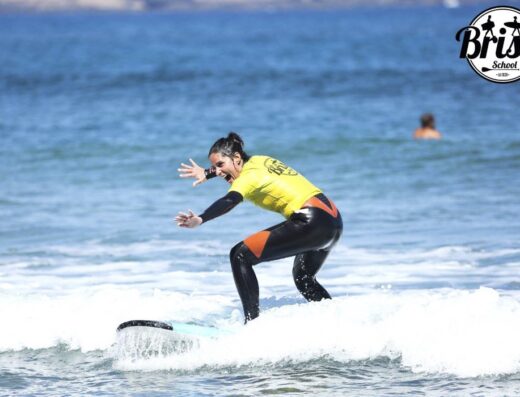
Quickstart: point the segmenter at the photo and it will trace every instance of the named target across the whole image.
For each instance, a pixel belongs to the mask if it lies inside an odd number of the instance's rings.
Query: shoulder
[[[428,128],[418,128],[414,133],[413,137],[416,139],[441,139],[442,136],[440,132],[434,129]]]
[[[437,130],[433,130],[433,133],[435,137],[439,139],[442,138],[442,134]]]
[[[417,128],[414,133],[413,136],[415,138],[422,138],[424,135],[424,129],[422,128]]]
[[[256,155],[252,156],[251,156],[244,166],[244,171],[250,171],[248,170],[258,169],[264,166],[264,165],[269,158],[268,156]]]
[[[261,155],[254,155],[249,158],[248,163],[250,162],[254,164],[262,164],[265,160],[269,158],[269,156]]]

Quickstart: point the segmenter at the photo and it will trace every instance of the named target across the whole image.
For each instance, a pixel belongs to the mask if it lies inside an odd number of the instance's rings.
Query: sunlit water
[[[473,19],[478,9],[410,9],[354,10],[337,13],[14,15],[0,15],[0,275],[0,395],[256,395],[263,394],[387,396],[394,395],[514,396],[520,394],[520,288],[519,199],[520,143],[517,113],[518,84],[498,85],[481,80],[459,56],[455,32]],[[208,146],[231,129],[241,133],[251,154],[268,154],[281,159],[305,175],[335,201],[343,216],[346,231],[318,276],[334,300],[307,304],[292,285],[291,258],[257,265],[263,315],[245,327],[228,263],[229,248],[250,234],[282,220],[247,203],[195,230],[178,230],[171,220],[178,210],[202,211],[228,189],[224,181],[213,181],[195,188],[176,176],[179,163],[191,157],[205,166]],[[136,358],[134,346],[122,347],[114,329],[120,322],[137,318],[195,323],[224,329],[221,337],[201,340],[194,348],[182,353]],[[410,139],[421,112],[434,111],[445,138],[439,142],[416,142]]]

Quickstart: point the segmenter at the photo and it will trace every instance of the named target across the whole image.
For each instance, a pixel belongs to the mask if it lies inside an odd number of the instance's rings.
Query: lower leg
[[[328,255],[328,251],[313,251],[297,255],[294,262],[293,271],[293,277],[297,288],[307,301],[319,301],[325,299],[331,299],[330,295],[326,290],[316,279],[316,275]]]
[[[234,280],[243,306],[245,321],[246,322],[259,316],[259,287],[257,279],[252,266],[257,263],[257,259],[243,243],[239,243],[231,250],[230,257]]]

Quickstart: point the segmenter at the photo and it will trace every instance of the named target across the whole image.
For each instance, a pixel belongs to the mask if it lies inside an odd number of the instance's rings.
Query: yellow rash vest
[[[252,156],[244,165],[238,178],[234,180],[229,190],[240,193],[244,198],[252,202],[259,207],[282,214],[285,218],[289,218],[291,214],[301,208],[306,201],[322,191],[293,169],[282,162],[271,157],[265,156]]]

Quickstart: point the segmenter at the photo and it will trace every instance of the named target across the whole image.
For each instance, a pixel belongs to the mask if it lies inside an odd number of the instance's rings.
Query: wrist
[[[213,165],[212,167],[205,169],[204,172],[205,178],[208,180],[217,176],[216,173],[216,169]]]

